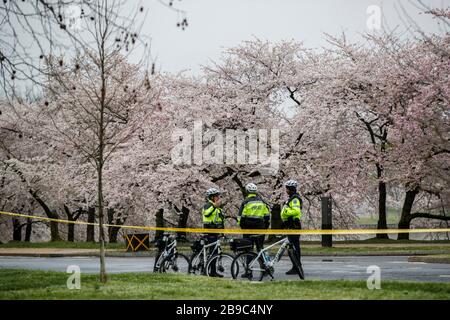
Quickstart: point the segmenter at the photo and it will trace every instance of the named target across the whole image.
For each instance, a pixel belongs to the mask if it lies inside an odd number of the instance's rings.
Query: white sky
[[[152,37],[152,55],[156,60],[158,70],[173,72],[188,70],[193,73],[199,73],[201,64],[207,64],[211,60],[218,60],[224,48],[235,46],[242,41],[257,37],[264,40],[276,41],[293,39],[297,41],[303,41],[307,47],[319,47],[325,44],[323,33],[338,34],[345,30],[349,40],[358,40],[359,34],[369,31],[366,24],[369,16],[366,12],[370,5],[380,5],[384,25],[391,29],[397,26],[404,28],[405,24],[401,19],[406,17],[402,12],[404,8],[422,30],[437,31],[436,22],[427,15],[419,14],[418,0],[259,0],[174,0],[174,7],[186,11],[189,27],[183,31],[175,26],[180,15],[166,7],[157,0],[143,2],[144,6],[150,10],[142,32]],[[429,7],[450,7],[450,0],[422,0]]]

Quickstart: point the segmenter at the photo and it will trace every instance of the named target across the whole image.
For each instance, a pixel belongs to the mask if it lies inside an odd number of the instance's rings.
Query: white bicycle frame
[[[173,239],[173,241],[168,244],[160,255],[156,264],[156,269],[157,267],[158,271],[161,266],[162,261],[173,251],[174,256],[177,252],[177,241],[175,236],[171,235],[168,236],[166,235],[163,236],[163,241],[166,241],[171,239],[172,237]]]
[[[220,247],[221,242],[221,238],[224,238],[222,235],[218,240],[209,244],[204,245],[202,249],[201,248],[201,253],[196,256],[196,260],[201,256],[199,255],[203,255],[204,262],[205,266],[203,267],[206,267],[207,257],[208,256],[207,249],[213,246],[214,246],[214,250],[211,252],[214,253],[217,249],[217,253],[220,254],[221,252],[221,245]]]
[[[251,261],[249,265],[250,270],[259,271],[266,271],[259,268],[254,268],[254,264],[257,262],[260,257],[263,257],[264,264],[268,268],[272,267],[281,260],[281,258],[287,248],[290,244],[290,242],[288,238],[287,237],[270,245],[260,250],[257,255],[256,258]],[[272,260],[266,261],[266,257],[270,257],[270,255],[266,252],[275,246],[279,245],[280,244],[281,244],[280,248]],[[265,254],[265,257],[262,256]]]

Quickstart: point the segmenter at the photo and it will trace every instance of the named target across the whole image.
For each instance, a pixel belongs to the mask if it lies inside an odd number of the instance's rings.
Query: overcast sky
[[[400,19],[406,19],[405,10],[423,30],[436,31],[436,22],[427,15],[419,14],[421,10],[416,7],[421,5],[415,0],[304,0],[174,0],[173,7],[185,10],[189,25],[184,32],[175,25],[184,16],[166,7],[158,0],[142,2],[150,11],[142,32],[152,37],[152,55],[156,60],[158,69],[162,71],[178,72],[184,70],[198,74],[201,65],[208,64],[210,59],[217,60],[224,48],[235,46],[241,42],[256,37],[269,41],[290,40],[303,41],[307,47],[318,47],[326,45],[323,33],[338,34],[345,30],[350,40],[357,40],[361,33],[369,31],[367,21],[372,15],[366,12],[370,6],[377,5],[381,10],[384,27],[392,29],[398,26],[404,29],[405,23]],[[430,7],[450,7],[450,0],[424,0],[423,3]],[[166,4],[170,0],[164,0]]]

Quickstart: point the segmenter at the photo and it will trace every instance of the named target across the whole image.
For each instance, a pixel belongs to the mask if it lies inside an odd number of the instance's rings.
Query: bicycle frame
[[[270,268],[280,261],[284,253],[288,247],[289,247],[290,243],[289,239],[287,237],[274,243],[265,248],[261,249],[258,253],[255,259],[252,260],[249,265],[250,269],[253,270],[266,271],[264,270],[259,270],[259,268],[253,268],[254,265],[259,258],[262,258],[264,262],[265,267]],[[282,244],[274,257],[274,258],[269,261],[267,261],[263,258],[263,254],[265,253],[272,248],[278,245],[280,244]],[[267,254],[267,256],[271,256],[269,255]]]
[[[217,249],[217,254],[220,254],[222,252],[220,244],[221,244],[221,239],[225,237],[222,237],[224,236],[220,237],[219,238],[217,241],[204,245],[200,252],[197,256],[197,258],[201,256],[199,255],[203,255],[204,262],[206,265],[207,260],[210,258],[207,249],[214,246],[214,249],[212,250],[211,257]]]
[[[164,250],[160,255],[155,266],[158,271],[161,266],[161,264],[163,260],[164,259],[168,256],[171,255],[175,255],[177,252],[177,242],[176,237],[172,236],[164,236],[163,240],[166,241],[173,239],[172,240],[168,245],[167,244]]]

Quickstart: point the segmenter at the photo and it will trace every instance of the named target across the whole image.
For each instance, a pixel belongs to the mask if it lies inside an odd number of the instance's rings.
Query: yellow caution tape
[[[206,233],[229,234],[254,234],[267,235],[274,234],[278,235],[282,234],[289,235],[346,235],[369,234],[387,234],[410,233],[441,233],[450,232],[450,228],[437,228],[415,229],[359,229],[337,230],[331,230],[327,229],[321,230],[303,230],[293,229],[289,230],[283,229],[217,229],[195,228],[154,227],[138,226],[124,225],[104,224],[104,227],[116,227],[126,229],[134,229],[152,231],[187,232],[185,233]],[[0,214],[4,215],[27,218],[60,223],[98,226],[100,224],[81,221],[74,221],[29,215],[14,213],[0,211]]]

